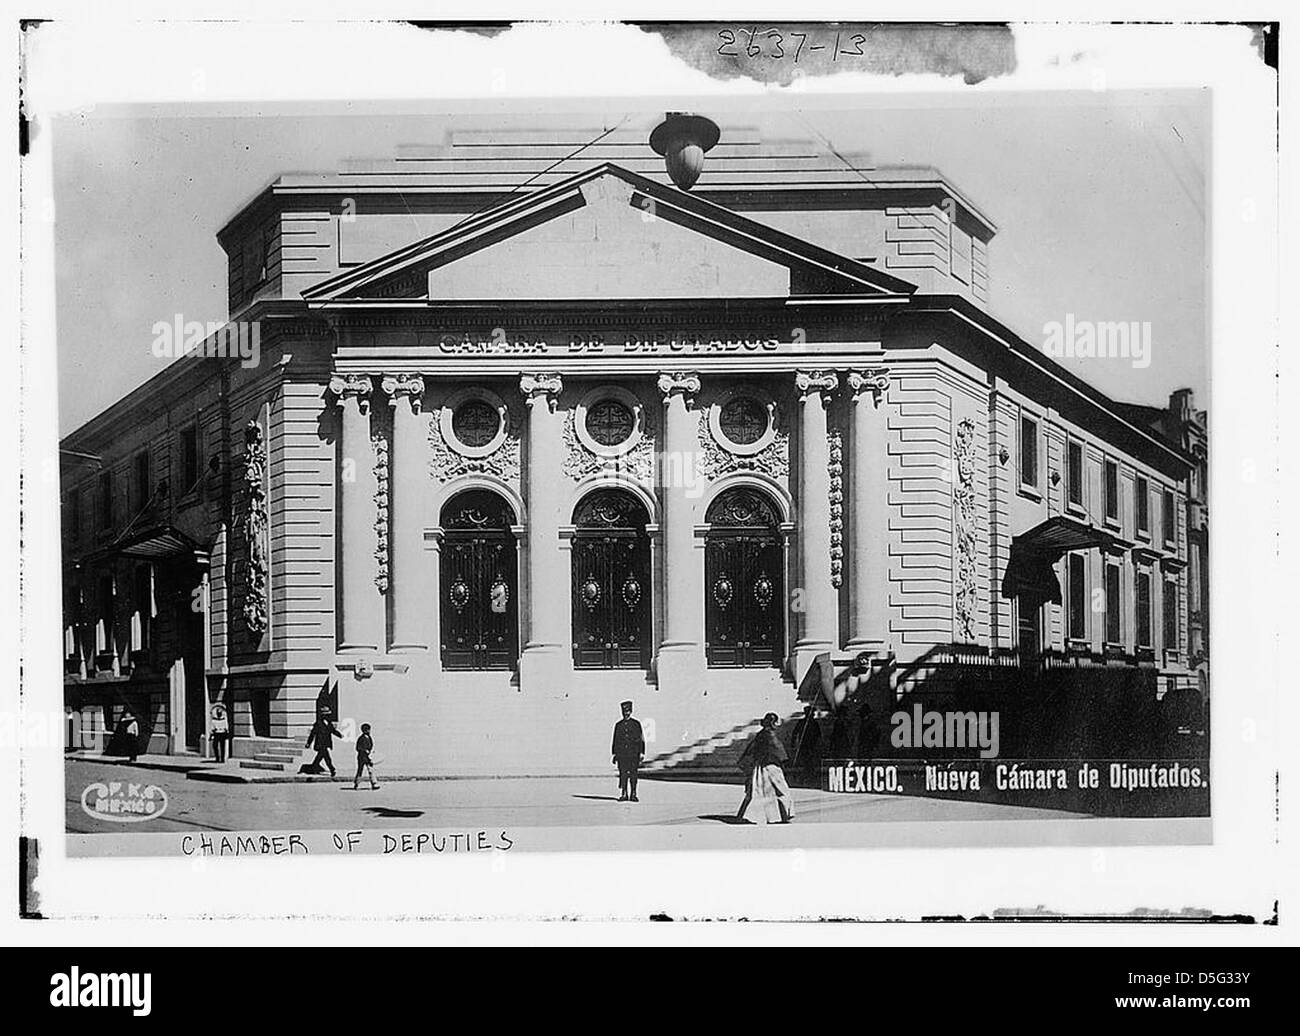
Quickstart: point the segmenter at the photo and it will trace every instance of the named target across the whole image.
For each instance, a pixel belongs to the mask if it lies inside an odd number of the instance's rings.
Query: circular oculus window
[[[460,393],[452,397],[442,409],[439,419],[439,426],[444,440],[457,452],[466,457],[477,458],[488,456],[499,448],[507,434],[507,410],[504,403],[492,393],[481,390]]]
[[[463,444],[473,448],[479,448],[487,445],[495,437],[500,425],[500,417],[496,410],[483,400],[475,399],[461,404],[453,413],[452,422],[453,435]]]
[[[577,404],[574,414],[574,430],[581,444],[592,453],[604,457],[620,456],[631,450],[641,439],[643,411],[637,397],[627,390],[615,387],[592,390]]]
[[[587,432],[595,442],[602,446],[609,448],[620,446],[629,439],[635,428],[635,416],[631,409],[620,401],[613,399],[603,399],[587,409],[584,422]]]
[[[727,395],[712,406],[709,411],[710,430],[718,443],[734,454],[745,455],[757,454],[767,447],[775,437],[775,404],[756,393],[742,390]]]

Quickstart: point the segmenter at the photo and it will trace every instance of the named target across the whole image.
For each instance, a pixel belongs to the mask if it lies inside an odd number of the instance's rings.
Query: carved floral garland
[[[774,478],[785,478],[789,471],[789,434],[778,424],[775,435],[771,443],[758,453],[751,455],[736,455],[715,439],[709,426],[707,412],[702,410],[699,414],[699,430],[697,438],[701,446],[700,461],[700,472],[705,478],[713,480],[723,475],[738,471],[760,471]]]
[[[389,586],[389,531],[388,527],[389,511],[389,445],[382,428],[372,429],[371,440],[374,452],[374,471],[376,480],[375,511],[376,548],[374,555],[378,563],[378,568],[375,581],[380,593],[387,593]]]
[[[575,481],[580,481],[592,475],[602,472],[623,472],[648,485],[653,479],[654,439],[648,427],[643,428],[641,436],[635,445],[621,455],[610,457],[602,457],[589,450],[577,436],[575,411],[569,410],[563,426],[563,436],[565,456],[562,466],[564,473]]]
[[[465,457],[444,439],[441,433],[439,420],[436,413],[430,422],[429,439],[430,454],[429,469],[434,480],[445,482],[469,474],[488,474],[508,482],[519,477],[521,451],[518,425],[513,414],[509,415],[510,426],[507,434],[498,448],[486,457],[478,458]]]
[[[266,455],[261,424],[254,420],[245,427],[244,478],[247,495],[244,514],[240,526],[247,547],[247,569],[243,615],[246,627],[254,636],[259,636],[266,630],[269,610],[267,579],[267,533],[268,525],[265,490]]]
[[[839,429],[828,430],[829,457],[829,506],[831,543],[830,552],[832,585],[838,589],[842,584],[843,562],[843,453],[842,434]]]
[[[967,643],[974,642],[976,610],[978,597],[976,573],[977,569],[976,515],[974,477],[975,454],[974,443],[974,422],[967,418],[958,423],[955,439],[954,453],[955,465],[954,496],[957,549],[957,579],[955,605],[959,636]]]

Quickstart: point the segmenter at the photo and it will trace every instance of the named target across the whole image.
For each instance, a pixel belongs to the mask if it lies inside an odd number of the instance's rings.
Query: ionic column
[[[692,372],[661,373],[657,382],[664,399],[664,437],[660,471],[664,558],[664,633],[656,657],[656,669],[660,687],[690,688],[691,681],[702,675],[704,666],[702,647],[703,615],[702,572],[694,573],[699,566],[695,544],[693,500],[689,492],[695,484],[694,464],[698,451],[698,418],[689,408],[689,398],[700,391],[700,377]]]
[[[888,371],[881,367],[848,373],[847,382],[853,394],[851,442],[850,564],[849,637],[847,649],[854,652],[884,652],[888,642],[888,598],[889,594],[888,549],[888,450],[886,397],[889,381]]]
[[[328,386],[341,408],[341,431],[338,449],[339,471],[338,491],[339,533],[335,560],[338,583],[341,588],[339,597],[338,646],[340,651],[377,651],[383,642],[384,610],[374,580],[373,538],[374,534],[373,498],[370,429],[370,396],[373,388],[370,376],[350,374],[333,376]]]
[[[528,632],[520,663],[520,681],[522,690],[563,691],[557,682],[565,679],[571,670],[571,659],[567,658],[569,610],[569,577],[559,539],[562,475],[562,417],[554,409],[563,384],[559,374],[545,373],[521,375],[520,388],[529,408],[526,461]]]
[[[427,450],[421,430],[420,412],[424,383],[422,375],[386,375],[380,383],[393,409],[392,442],[390,452],[389,511],[390,534],[389,539],[390,562],[389,595],[391,603],[392,650],[413,650],[428,649],[421,622],[421,603],[424,587],[421,577],[424,549],[423,487],[425,483],[424,462]]]
[[[800,682],[817,655],[835,649],[837,637],[837,597],[831,573],[831,539],[829,519],[830,463],[826,411],[828,397],[838,386],[837,374],[827,371],[800,371],[795,376],[801,404],[799,506],[800,581],[802,613],[801,635],[795,646],[795,681]]]

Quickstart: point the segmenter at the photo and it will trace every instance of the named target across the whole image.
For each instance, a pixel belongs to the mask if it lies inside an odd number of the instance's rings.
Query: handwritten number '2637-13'
[[[766,57],[779,60],[791,54],[783,47],[786,35],[776,28],[760,31],[756,28],[735,30],[725,29],[718,32],[720,43],[717,51],[720,55],[729,56]],[[833,59],[843,56],[862,56],[866,37],[858,33],[853,34],[847,39],[845,48],[841,48],[841,36],[837,32],[833,49]],[[788,36],[799,41],[793,52],[794,59],[797,63],[808,39],[808,33],[790,32]],[[825,44],[815,44],[806,48],[811,52],[827,49]],[[742,44],[738,39],[738,34],[747,38],[749,42]],[[743,46],[743,52],[736,50],[737,46]],[[853,49],[847,49],[850,43]]]

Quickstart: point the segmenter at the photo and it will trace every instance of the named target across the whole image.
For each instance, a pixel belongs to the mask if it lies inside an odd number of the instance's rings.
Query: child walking
[[[354,782],[354,790],[358,790],[364,768],[369,778],[372,790],[378,788],[374,775],[371,753],[374,747],[370,724],[362,723],[361,728],[361,733],[356,742],[357,766]]]

